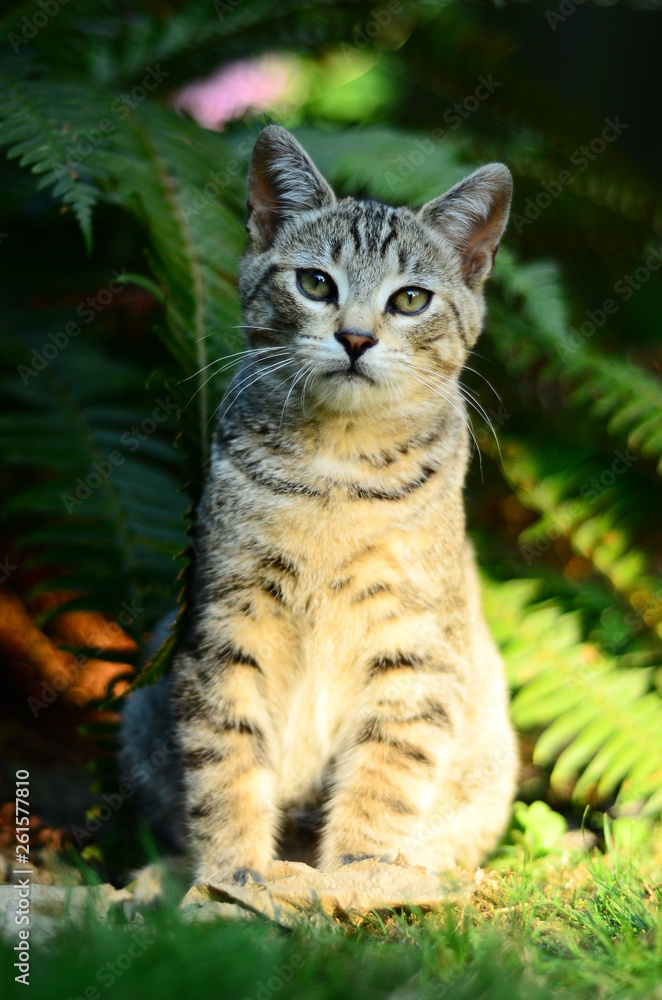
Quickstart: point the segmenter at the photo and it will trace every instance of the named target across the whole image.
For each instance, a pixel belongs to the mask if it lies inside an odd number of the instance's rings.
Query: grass
[[[358,929],[318,916],[290,933],[260,920],[186,923],[172,902],[146,915],[143,923],[128,923],[120,907],[108,922],[62,932],[49,947],[33,951],[30,990],[32,1000],[120,998],[124,1000],[199,998],[270,1000],[276,998],[431,1000],[539,1000],[550,998],[636,998],[662,1000],[662,829],[633,825],[634,838],[607,827],[606,853],[554,846],[537,850],[538,858],[522,845],[513,845],[491,862],[470,905],[432,914],[377,914]],[[0,977],[4,996],[24,995],[14,982],[12,946],[5,944],[0,951]]]

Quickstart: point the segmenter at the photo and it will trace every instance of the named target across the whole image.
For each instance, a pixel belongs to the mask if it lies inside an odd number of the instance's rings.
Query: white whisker
[[[472,439],[479,457],[479,465],[482,479],[482,458],[479,446],[468,415],[465,410],[459,409],[451,398],[444,393],[441,385],[437,382],[436,384],[428,381],[419,374],[420,370],[417,366],[410,362],[404,362],[405,365],[412,370],[413,376],[420,384],[425,386],[442,399],[446,401],[460,418],[466,427]],[[453,382],[449,379],[445,388],[450,387],[458,389],[457,383]],[[436,377],[438,373],[434,373]]]
[[[250,324],[240,324],[229,328],[232,329],[242,329],[257,330],[280,333],[287,334],[291,333],[291,330],[281,329],[283,328],[275,328],[252,323]]]
[[[235,393],[234,397],[223,411],[218,419],[221,421],[230,409],[237,401],[244,391],[248,389],[258,381],[270,374],[283,368],[292,363],[292,358],[287,358],[265,368],[256,375],[254,370],[247,376],[235,385],[230,385],[223,398],[216,408],[209,422],[210,422],[229,396],[233,393]],[[254,367],[255,361],[249,367]]]
[[[315,377],[319,371],[323,370],[323,365],[319,363],[318,364],[312,363],[313,365],[304,383],[302,390],[302,410],[305,418],[306,415],[305,400],[306,392],[310,379]]]
[[[496,432],[488,414],[480,402],[476,399],[468,388],[460,383],[450,379],[442,373],[433,371],[408,362],[406,363],[416,371],[423,371],[444,386],[451,386],[456,389],[469,405],[473,407],[482,418],[491,432],[494,438],[499,456],[501,458],[500,446]]]
[[[485,376],[479,371],[465,364],[463,367],[467,370],[472,372],[480,377],[488,386],[494,394],[499,401],[499,402],[503,402],[498,392],[495,388]]]
[[[285,347],[270,346],[262,348],[250,349],[230,355],[225,355],[212,361],[191,375],[184,378],[177,383],[178,385],[199,375],[215,364],[226,362],[220,371],[233,366],[238,361],[230,359],[236,359],[250,355],[256,354],[260,354],[264,352],[287,351]]]
[[[236,362],[233,362],[228,365],[224,365],[219,369],[213,372],[198,388],[187,401],[180,413],[181,416],[196,396],[209,382],[228,368],[233,366]]]
[[[396,398],[399,402],[403,420],[405,425],[405,429],[407,437],[407,448],[409,451],[410,445],[410,437],[407,416],[405,406],[405,397],[404,392],[401,386],[400,387],[395,379],[388,379],[389,389],[390,391],[390,383],[393,382],[396,392]]]
[[[311,362],[305,362],[297,373],[296,371],[292,379],[292,384],[289,389],[282,407],[279,425],[279,433],[282,429],[282,425],[288,403],[291,395],[297,383],[304,374],[309,363]]]

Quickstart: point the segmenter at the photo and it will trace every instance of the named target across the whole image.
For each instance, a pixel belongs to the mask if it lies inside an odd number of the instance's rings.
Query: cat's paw
[[[212,864],[199,868],[196,874],[196,883],[214,886],[231,883],[238,885],[246,885],[249,881],[258,882],[265,882],[265,877],[260,868],[249,865],[238,865],[236,860],[228,860],[227,862]]]
[[[232,875],[232,881],[239,885],[245,885],[249,882],[264,882],[265,878],[263,874],[255,869],[248,867],[240,867],[235,869]]]
[[[357,861],[361,861],[371,859],[388,862],[391,860],[387,857],[374,854],[364,853],[359,854],[344,854],[339,856],[338,860],[339,866],[344,866]]]
[[[358,852],[354,853],[345,853],[334,855],[331,858],[323,859],[320,865],[321,870],[331,872],[353,863],[368,860],[373,860],[378,862],[393,863],[394,859],[394,855],[390,854],[380,854],[364,852]]]

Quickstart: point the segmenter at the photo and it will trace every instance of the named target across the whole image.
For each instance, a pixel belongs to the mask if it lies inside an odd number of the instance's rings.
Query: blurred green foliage
[[[662,813],[662,599],[659,471],[662,467],[662,394],[658,318],[662,304],[662,196],[652,168],[661,145],[652,55],[662,16],[658,10],[586,5],[555,21],[556,8],[534,3],[355,2],[233,3],[96,0],[46,7],[38,1],[12,6],[0,19],[0,141],[8,153],[0,168],[0,272],[6,329],[0,348],[6,411],[0,418],[4,493],[2,538],[16,571],[9,583],[25,594],[46,588],[75,592],[75,604],[116,616],[124,600],[138,602],[132,629],[139,644],[172,602],[186,536],[185,512],[200,490],[210,424],[241,346],[234,272],[243,247],[244,171],[259,121],[246,118],[212,133],[171,108],[179,87],[233,61],[275,52],[288,56],[290,92],[268,109],[272,117],[293,129],[340,192],[414,205],[436,195],[480,163],[501,158],[516,176],[513,216],[490,288],[488,322],[464,382],[482,404],[472,413],[477,445],[468,492],[471,527],[485,576],[485,607],[510,669],[514,721],[534,745],[533,764],[526,763],[521,795]],[[145,676],[164,669],[163,652]]]

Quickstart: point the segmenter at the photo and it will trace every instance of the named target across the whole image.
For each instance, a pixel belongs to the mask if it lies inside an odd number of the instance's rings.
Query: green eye
[[[335,298],[337,292],[335,284],[331,278],[323,272],[312,269],[297,271],[297,284],[300,291],[309,298],[317,300],[329,300]]]
[[[432,298],[431,293],[423,289],[413,287],[402,289],[393,295],[390,300],[391,307],[398,312],[405,314],[414,314],[422,312],[427,306]]]

